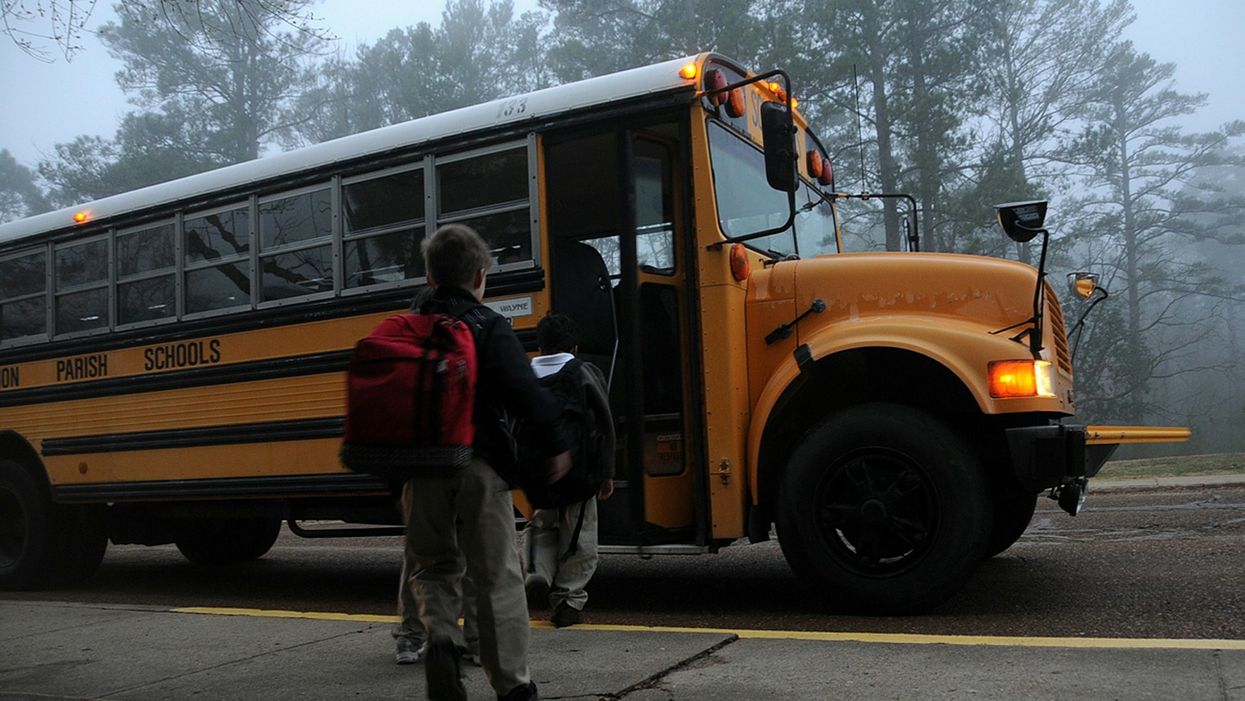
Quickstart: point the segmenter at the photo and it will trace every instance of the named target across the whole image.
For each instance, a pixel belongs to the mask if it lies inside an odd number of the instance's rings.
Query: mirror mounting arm
[[[907,193],[874,193],[863,191],[859,193],[831,193],[830,197],[837,200],[844,199],[857,199],[865,201],[875,198],[886,198],[903,199],[907,201],[910,213],[907,239],[910,252],[920,252],[917,203],[914,197]]]

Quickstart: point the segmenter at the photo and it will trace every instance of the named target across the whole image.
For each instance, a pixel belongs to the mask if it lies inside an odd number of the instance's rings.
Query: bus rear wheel
[[[180,531],[175,543],[178,549],[187,559],[196,564],[211,566],[222,565],[258,559],[269,551],[279,535],[282,522],[280,518],[264,517],[247,518],[198,520],[187,523]]]
[[[9,590],[41,589],[57,584],[68,584],[87,578],[99,568],[107,545],[107,539],[96,509],[92,507],[58,505],[52,502],[46,490],[32,472],[16,461],[3,458],[0,462],[0,589]]]
[[[903,405],[877,403],[848,409],[832,416],[808,432],[794,451],[781,488],[777,522],[780,544],[795,573],[830,591],[833,606],[870,613],[898,614],[924,611],[946,600],[962,587],[983,558],[991,530],[991,512],[984,473],[975,455],[954,432],[928,414]]]

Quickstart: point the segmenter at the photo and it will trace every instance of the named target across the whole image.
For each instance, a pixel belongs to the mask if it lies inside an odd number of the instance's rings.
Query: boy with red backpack
[[[427,364],[432,386],[471,386],[455,384],[460,375],[474,371],[474,391],[470,393],[472,428],[445,421],[444,412],[460,406],[459,397],[449,397],[425,417],[425,406],[414,409],[415,433],[434,427],[436,434],[447,438],[433,447],[376,449],[351,444],[351,437],[365,434],[350,421],[357,402],[350,391],[343,458],[349,467],[375,473],[363,461],[355,468],[352,458],[365,455],[383,461],[386,454],[409,456],[410,500],[405,539],[407,560],[415,565],[410,580],[428,641],[425,671],[429,699],[466,699],[461,677],[463,634],[458,624],[464,570],[476,587],[481,662],[498,699],[534,699],[538,696],[527,667],[528,618],[522,573],[514,543],[514,513],[510,490],[518,477],[506,421],[507,412],[522,417],[532,428],[546,458],[539,465],[544,482],[554,483],[570,469],[570,459],[556,426],[560,410],[551,395],[538,384],[518,339],[506,319],[481,303],[491,258],[485,241],[470,227],[452,224],[441,227],[422,244],[431,295],[407,321],[418,327],[443,325],[444,362]],[[466,324],[474,341],[474,353],[463,352],[458,323]],[[425,379],[416,380],[417,387],[426,387]],[[443,456],[445,463],[435,464],[435,456]],[[470,446],[460,445],[470,433]],[[441,350],[432,348],[434,362]]]

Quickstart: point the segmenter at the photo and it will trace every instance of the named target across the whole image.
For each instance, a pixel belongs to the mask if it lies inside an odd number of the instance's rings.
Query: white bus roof
[[[216,192],[362,157],[384,153],[492,127],[538,120],[570,111],[690,86],[692,82],[679,76],[679,68],[691,62],[700,62],[704,54],[637,68],[429,116],[198,174],[0,225],[0,247],[36,235],[71,227],[75,212],[89,211],[91,221],[99,221],[136,211],[163,206]],[[524,100],[524,109],[504,114],[505,104]]]

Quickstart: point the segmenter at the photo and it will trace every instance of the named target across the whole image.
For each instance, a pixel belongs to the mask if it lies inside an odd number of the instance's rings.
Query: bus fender
[[[765,429],[782,400],[797,390],[803,374],[827,358],[846,351],[866,349],[889,349],[905,351],[923,356],[943,367],[958,379],[983,413],[996,413],[997,409],[989,397],[984,370],[989,358],[1000,358],[1025,352],[1023,348],[1005,338],[991,335],[979,325],[944,319],[932,324],[930,319],[888,317],[871,322],[829,325],[820,328],[809,338],[802,337],[794,352],[772,372],[753,409],[749,425],[747,450],[749,470],[749,486],[753,504],[761,504],[761,479],[760,458]],[[975,349],[972,358],[957,349]]]

